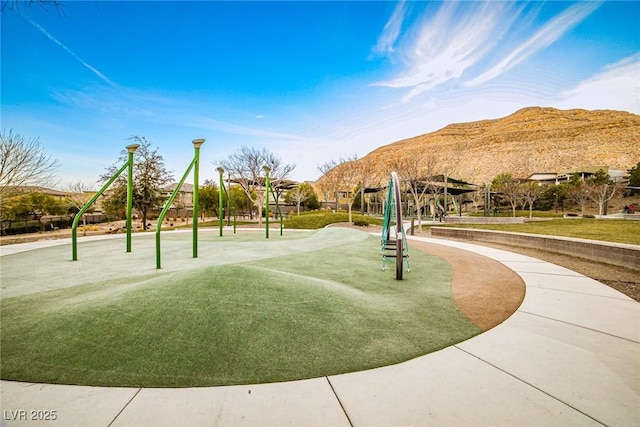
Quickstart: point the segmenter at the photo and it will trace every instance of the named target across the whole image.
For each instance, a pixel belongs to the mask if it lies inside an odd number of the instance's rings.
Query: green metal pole
[[[199,160],[200,148],[205,141],[204,139],[196,139],[192,141],[194,146],[194,182],[193,205],[193,258],[198,258],[198,227],[199,205]]]
[[[78,213],[75,217],[72,226],[72,260],[75,261],[77,260],[77,229],[79,221],[82,216],[96,201],[103,193],[122,173],[129,165],[129,161],[127,161],[104,185],[84,206]],[[138,143],[133,145],[127,146],[127,149],[135,151],[139,147]]]
[[[269,236],[269,197],[270,181],[269,174],[271,169],[267,166],[264,166],[263,168],[265,172],[266,176],[265,182],[266,190],[265,214],[266,224],[266,237],[268,240]]]
[[[166,202],[164,207],[159,216],[157,221],[156,232],[156,268],[159,269],[161,268],[161,251],[160,247],[161,243],[160,235],[161,231],[162,223],[166,214],[170,208],[172,204],[183,184],[186,178],[190,172],[195,163],[195,158],[194,158],[181,179],[178,183],[174,191]]]
[[[132,228],[132,217],[133,195],[133,157],[134,153],[139,146],[138,144],[134,144],[126,147],[128,152],[128,168],[127,191],[127,198],[126,237],[126,251],[127,253],[131,252],[132,248],[131,238]]]
[[[224,180],[223,178],[224,170],[222,167],[218,167],[217,170],[219,173],[219,201],[218,199],[219,207],[218,211],[219,223],[219,234],[221,238],[223,235],[223,229],[224,215],[222,214],[223,210],[223,191],[227,192],[224,186]]]

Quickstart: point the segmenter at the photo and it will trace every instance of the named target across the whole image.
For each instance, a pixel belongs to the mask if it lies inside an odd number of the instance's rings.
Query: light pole
[[[271,170],[272,169],[268,166],[266,165],[262,167],[265,172],[266,177],[265,181],[266,193],[265,212],[266,224],[266,237],[268,240],[269,236],[269,199],[270,179],[269,175]]]
[[[223,227],[224,215],[222,214],[223,210],[223,198],[222,194],[224,183],[223,178],[224,170],[222,167],[218,167],[217,170],[219,174],[219,196],[218,200],[219,206],[218,212],[219,222],[219,235],[222,236],[223,234]]]
[[[204,143],[206,139],[196,139],[192,141],[194,148],[194,182],[193,205],[193,256],[195,259],[198,255],[198,235],[197,237],[198,229],[199,205],[199,160],[200,148]]]
[[[131,252],[132,245],[131,241],[132,223],[132,215],[133,193],[133,160],[134,152],[139,148],[139,144],[131,144],[126,147],[128,154],[128,169],[127,192],[127,208],[126,231],[127,235],[126,240],[126,252]]]

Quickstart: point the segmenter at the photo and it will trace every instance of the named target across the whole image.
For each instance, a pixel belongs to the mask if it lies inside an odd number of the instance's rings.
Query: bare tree
[[[317,185],[322,194],[324,199],[327,204],[329,203],[329,197],[334,197],[335,203],[335,209],[337,212],[339,200],[337,193],[338,183],[336,174],[329,174],[337,165],[337,163],[334,159],[317,166],[318,170],[322,175],[318,180]]]
[[[544,187],[540,186],[538,183],[531,181],[520,184],[520,192],[522,196],[524,202],[524,206],[529,205],[529,217],[531,220],[532,216],[533,204],[535,203],[544,191]]]
[[[58,161],[52,158],[40,144],[38,138],[26,138],[22,135],[14,134],[10,129],[8,132],[4,131],[0,135],[0,201],[14,189],[19,186],[49,186],[54,184],[54,179],[59,166]]]
[[[426,194],[430,193],[434,194],[436,190],[431,179],[435,166],[435,161],[433,157],[428,155],[420,156],[414,155],[397,158],[389,164],[398,174],[400,179],[407,185],[414,200],[418,222],[417,232],[420,234],[422,229],[422,205]]]
[[[581,215],[584,216],[586,212],[586,207],[590,200],[589,193],[589,189],[586,184],[582,180],[569,184],[568,189],[568,198],[578,204],[581,208]]]
[[[358,193],[358,188],[362,183],[361,167],[355,154],[340,159],[337,167],[330,171],[330,174],[334,174],[339,187],[338,190],[344,194],[344,198],[346,199],[348,208],[348,219],[350,226],[353,222],[352,217],[352,209],[355,198]]]
[[[21,6],[27,6],[38,5],[44,8],[52,7],[56,9],[59,13],[62,13],[62,7],[64,6],[62,2],[57,0],[2,0],[1,5],[0,11],[3,13],[8,10],[13,10],[20,11]]]
[[[271,169],[270,176],[276,183],[285,180],[287,176],[295,167],[295,165],[287,164],[283,164],[280,158],[275,155],[264,148],[260,150],[243,146],[237,152],[232,154],[226,159],[219,163],[232,176],[234,181],[239,185],[258,210],[258,217],[259,225],[262,225],[262,212],[266,199],[265,176],[264,166],[268,166]]]
[[[478,208],[481,203],[484,203],[485,193],[483,190],[476,190],[478,191],[474,191],[467,193],[465,193],[464,196],[463,200],[467,200],[471,202],[473,206],[474,210],[474,213],[478,213]]]
[[[601,169],[596,172],[596,174],[586,180],[587,192],[588,197],[599,206],[599,215],[605,215],[605,206],[615,195],[621,187],[612,181],[609,175]]]
[[[272,189],[275,194],[275,201],[277,205],[280,198],[284,192],[294,186],[294,182],[289,180],[288,178],[291,172],[295,169],[296,165],[294,164],[285,163],[278,157],[264,148],[262,151],[263,160],[270,169],[270,182]]]
[[[299,183],[287,193],[288,198],[296,203],[297,209],[297,215],[300,215],[300,207],[302,203],[310,197],[313,193],[313,189],[309,184],[305,183]]]
[[[73,210],[75,215],[79,212],[91,198],[91,194],[87,193],[90,191],[91,187],[83,182],[79,180],[68,185],[66,189],[68,203]],[[87,226],[86,221],[86,212],[82,217],[83,223],[83,235],[86,235]]]

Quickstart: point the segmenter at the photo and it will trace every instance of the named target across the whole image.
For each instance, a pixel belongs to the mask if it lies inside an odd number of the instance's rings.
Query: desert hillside
[[[629,112],[606,110],[560,110],[553,108],[532,107],[522,109],[509,116],[498,119],[448,125],[441,130],[400,141],[378,148],[358,161],[375,163],[377,169],[384,168],[394,156],[416,156],[432,160],[434,174],[440,174],[446,170],[450,176],[474,183],[486,183],[501,172],[509,172],[518,177],[526,177],[535,172],[562,172],[590,166],[608,166],[615,169],[628,169],[640,162],[640,116]]]

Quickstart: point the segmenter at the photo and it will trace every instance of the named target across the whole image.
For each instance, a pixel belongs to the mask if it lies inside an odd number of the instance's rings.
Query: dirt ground
[[[477,326],[484,331],[494,327],[501,323],[517,310],[525,296],[525,283],[515,272],[498,262],[477,254],[444,246],[421,242],[411,241],[410,246],[414,248],[442,258],[450,264],[453,270],[452,285],[452,291],[455,302],[462,313]]]

